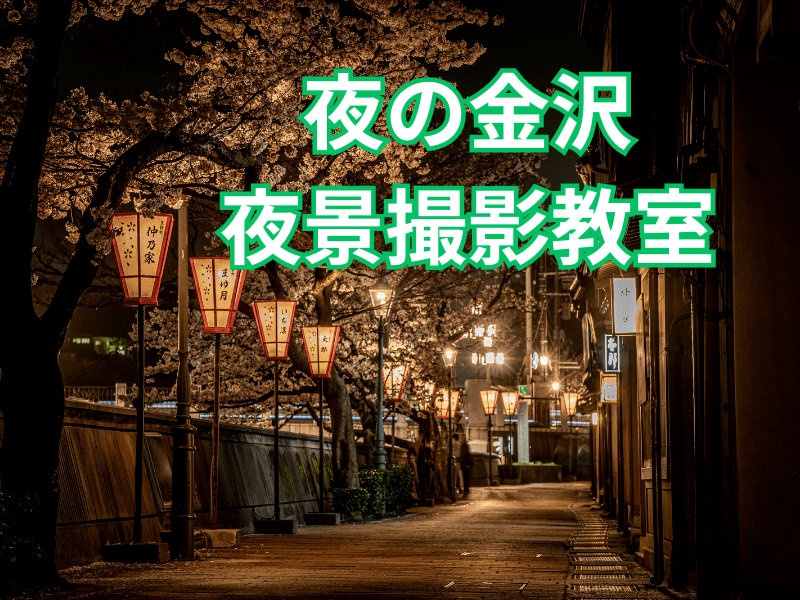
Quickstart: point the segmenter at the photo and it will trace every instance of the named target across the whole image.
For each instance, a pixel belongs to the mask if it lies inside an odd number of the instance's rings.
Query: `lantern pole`
[[[274,432],[274,450],[275,464],[273,469],[274,477],[274,513],[273,517],[276,521],[280,519],[279,490],[279,470],[280,466],[279,457],[279,413],[278,390],[278,361],[274,360],[274,391],[275,409]],[[277,312],[277,303],[276,305],[276,314]]]
[[[383,350],[384,342],[384,316],[379,316],[378,343],[379,347],[378,358],[379,358],[378,371],[379,375],[378,380],[378,405],[377,410],[378,414],[377,425],[377,442],[376,456],[377,468],[384,471],[386,467],[386,454],[384,446],[383,406],[383,378],[384,356]]]
[[[323,430],[323,382],[321,378],[319,380],[319,457],[319,513],[324,513],[324,453]]]
[[[449,421],[448,426],[448,457],[450,476],[449,486],[450,488],[451,502],[456,503],[455,480],[455,475],[452,433],[452,407],[451,376],[452,366],[448,370],[448,387],[447,391],[448,395],[448,417]]]
[[[219,457],[219,423],[220,401],[220,357],[221,333],[215,333],[214,381],[214,395],[212,429],[212,451],[211,474],[211,489],[210,524],[212,529],[216,529],[218,522],[218,516],[217,512],[218,504]]]
[[[145,342],[144,305],[140,303],[137,307],[137,332],[139,345],[138,370],[138,396],[136,410],[136,424],[135,493],[133,533],[133,542],[137,544],[142,542],[142,488],[143,466],[144,418],[144,394],[145,378],[144,373],[145,359],[144,354]]]
[[[194,521],[195,517],[193,504],[194,446],[194,435],[196,428],[191,425],[190,414],[190,381],[188,357],[188,203],[185,201],[179,210],[178,249],[179,258],[178,269],[178,348],[179,364],[177,380],[176,423],[172,428],[173,438],[173,463],[172,482],[173,498],[171,514],[170,551],[172,560],[194,560]]]
[[[492,414],[488,414],[488,428],[489,466],[489,482],[491,488],[492,482],[492,428]]]
[[[392,465],[395,464],[395,436],[396,408],[396,402],[394,394],[394,385],[395,381],[393,367],[390,371],[391,383],[392,412],[392,436],[391,459],[390,461]]]

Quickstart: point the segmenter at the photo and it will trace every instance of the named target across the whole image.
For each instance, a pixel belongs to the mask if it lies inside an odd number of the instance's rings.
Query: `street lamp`
[[[554,391],[558,391],[560,387],[560,384],[557,382],[553,382],[552,387],[552,388]]]
[[[406,364],[401,364],[384,370],[384,388],[386,388],[386,380],[388,379],[391,391],[388,401],[392,403],[392,438],[391,461],[393,465],[395,462],[395,438],[396,406],[401,400],[405,387],[408,374],[410,370],[410,365]]]
[[[544,366],[546,366],[548,364],[549,360],[549,358],[545,355],[544,355],[540,357],[539,362]]]
[[[273,389],[275,405],[274,436],[274,509],[273,520],[280,520],[279,488],[279,396],[278,361],[285,361],[288,357],[288,352],[296,306],[296,302],[290,301],[258,301],[253,303],[253,310],[259,334],[266,358],[273,361],[274,380]]]
[[[452,433],[452,417],[448,425],[448,459],[450,474],[449,484],[451,495],[451,502],[456,503],[455,492],[455,457],[453,452]],[[448,371],[447,373],[448,387],[448,401],[452,402],[452,395],[451,391],[453,371],[456,363],[457,354],[457,350],[451,348],[446,350],[443,354],[443,362]],[[448,413],[451,414],[451,408],[448,406]]]
[[[378,346],[379,361],[378,368],[378,413],[376,439],[377,444],[376,455],[378,469],[384,470],[386,466],[386,454],[384,446],[383,407],[383,355],[384,321],[389,318],[394,291],[384,277],[378,283],[369,290],[374,314],[379,317]]]
[[[191,258],[190,262],[204,325],[203,333],[215,333],[214,382],[214,394],[212,428],[211,496],[210,523],[212,529],[217,527],[218,484],[219,478],[219,423],[220,401],[220,357],[221,333],[230,334],[232,330],[246,274],[245,270],[231,270],[229,257],[207,257],[205,258]]]
[[[506,416],[513,416],[516,412],[518,404],[519,396],[519,392],[514,391],[512,392],[506,391],[501,392],[501,396]]]
[[[489,478],[490,486],[492,483],[492,452],[491,417],[495,412],[498,396],[498,391],[490,389],[480,391],[480,394],[485,414],[488,418],[488,441],[489,463]]]
[[[138,387],[136,431],[135,486],[133,538],[134,543],[141,543],[142,523],[142,495],[145,387],[144,367],[145,335],[144,318],[146,305],[157,305],[157,298],[171,234],[173,218],[169,215],[156,214],[151,220],[138,213],[124,213],[113,216],[110,226],[114,233],[113,242],[117,264],[123,286],[124,306],[137,306],[138,368]]]
[[[309,376],[314,379],[319,379],[319,513],[324,513],[324,456],[323,433],[323,379],[329,378],[331,374],[340,328],[329,326],[302,327],[302,335],[310,370]]]

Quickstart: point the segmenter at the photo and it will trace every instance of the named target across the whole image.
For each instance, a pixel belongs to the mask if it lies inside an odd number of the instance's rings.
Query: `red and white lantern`
[[[296,302],[290,301],[258,301],[253,303],[253,310],[264,352],[267,360],[287,360],[288,352],[296,306]]]
[[[506,415],[511,416],[515,415],[517,409],[519,397],[519,393],[515,391],[504,391],[500,393]]]
[[[436,398],[436,414],[437,418],[444,419],[448,419],[448,409],[449,407],[450,412],[449,419],[454,419],[457,412],[461,391],[457,390],[450,390],[450,402],[448,407],[447,391],[442,389],[442,393]]]
[[[314,327],[302,327],[302,334],[310,369],[310,378],[329,378],[331,374],[340,328],[329,326],[318,326]]]
[[[113,216],[110,227],[115,233],[113,241],[116,259],[125,294],[124,305],[128,306],[143,305],[158,305],[157,299],[172,230],[173,216],[157,213],[152,220],[138,213],[124,213]]]
[[[396,403],[401,401],[410,368],[409,364],[401,364],[390,368],[384,368],[384,390],[386,395],[392,395],[387,397],[386,401]]]
[[[190,258],[190,260],[197,294],[204,322],[204,333],[232,333],[235,318],[246,274],[246,270],[231,270],[229,257]]]

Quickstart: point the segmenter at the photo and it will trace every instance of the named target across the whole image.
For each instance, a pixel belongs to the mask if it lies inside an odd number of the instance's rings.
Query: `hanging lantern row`
[[[437,418],[444,419],[448,419],[448,407],[450,412],[449,419],[454,419],[457,412],[461,392],[457,390],[450,390],[450,401],[448,406],[447,392],[443,389],[440,394],[436,396],[435,407]]]
[[[112,217],[111,228],[114,232],[113,242],[117,264],[123,286],[124,306],[147,305],[158,305],[157,299],[172,229],[173,218],[169,215],[157,214],[151,220],[138,213],[122,213]]]
[[[396,403],[401,401],[410,369],[410,365],[406,364],[402,364],[389,368],[384,368],[384,390],[387,397],[386,401]],[[393,397],[388,397],[388,394],[393,394]]]
[[[190,259],[197,294],[204,323],[204,333],[231,333],[244,283],[246,271],[242,270],[230,270],[230,259],[226,257],[210,257],[208,258],[194,258]]]

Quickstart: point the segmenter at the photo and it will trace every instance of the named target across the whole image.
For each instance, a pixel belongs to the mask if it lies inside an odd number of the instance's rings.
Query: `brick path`
[[[193,599],[292,599],[337,598],[342,599],[443,598],[448,599],[563,598],[570,564],[565,541],[575,535],[579,527],[575,510],[585,510],[589,503],[588,484],[580,482],[474,489],[470,500],[431,508],[413,508],[409,516],[372,523],[347,524],[336,527],[301,527],[298,536],[248,536],[240,549],[203,551],[201,560],[153,566],[130,566],[102,563],[61,572],[66,578],[80,587],[46,597],[52,599],[188,598]]]

